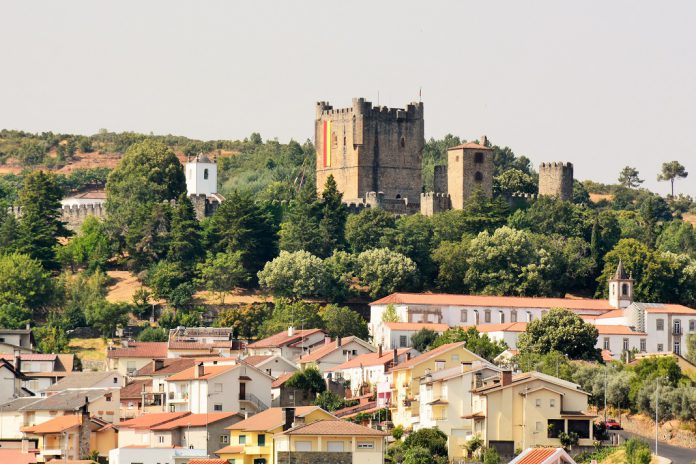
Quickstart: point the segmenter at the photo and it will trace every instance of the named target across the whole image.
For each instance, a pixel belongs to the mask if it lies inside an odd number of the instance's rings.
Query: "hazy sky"
[[[677,184],[677,192],[696,193],[696,1],[454,1],[212,1],[3,1],[0,10],[0,128],[91,134],[100,130],[168,133],[204,139],[238,139],[256,131],[266,138],[305,140],[313,135],[314,102],[325,99],[338,107],[349,106],[352,97],[363,96],[382,105],[400,106],[417,99],[421,86],[427,138],[452,133],[471,139],[486,133],[493,142],[530,157],[535,162],[562,160],[574,162],[576,178],[612,182],[624,165],[636,166],[650,188],[666,194],[669,184],[655,182],[661,163],[678,158],[693,175]]]

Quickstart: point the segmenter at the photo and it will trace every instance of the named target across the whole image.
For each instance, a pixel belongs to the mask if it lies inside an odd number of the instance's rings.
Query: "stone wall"
[[[379,107],[374,107],[362,98],[353,99],[352,108],[335,109],[326,102],[316,103],[315,142],[317,161],[317,188],[320,193],[329,175],[333,175],[338,187],[347,203],[364,197],[369,192],[383,192],[386,199],[409,199],[412,204],[418,202],[422,184],[421,165],[424,140],[423,103],[419,102],[407,105],[406,109]],[[327,120],[331,122],[331,132],[326,136],[331,146],[331,164],[324,167],[324,124]]]
[[[277,463],[280,464],[352,464],[352,452],[293,452],[279,451]]]
[[[434,168],[434,193],[448,193],[448,169],[447,165],[435,165]]]
[[[451,209],[450,196],[446,193],[429,192],[421,194],[420,209],[420,213],[425,216],[431,216],[437,213],[446,211]]]
[[[573,197],[573,167],[572,163],[554,162],[550,163],[541,163],[539,167],[539,187],[538,192],[540,196],[553,196],[563,200],[570,201]]]
[[[494,168],[492,150],[483,148],[453,148],[448,150],[448,176],[447,185],[453,209],[462,209],[464,204],[476,189],[480,189],[486,197],[492,197]]]

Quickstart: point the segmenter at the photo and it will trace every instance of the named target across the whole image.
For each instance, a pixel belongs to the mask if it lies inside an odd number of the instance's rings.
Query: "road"
[[[696,450],[670,445],[660,441],[658,444],[659,455],[672,460],[673,464],[690,464],[696,461]],[[638,438],[648,443],[652,452],[654,453],[655,442],[654,439],[650,439],[627,431],[611,431],[610,433],[620,435],[623,441],[629,438]]]

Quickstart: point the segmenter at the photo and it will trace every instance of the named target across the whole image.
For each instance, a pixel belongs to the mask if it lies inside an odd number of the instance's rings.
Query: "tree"
[[[395,219],[393,215],[380,208],[367,208],[358,213],[348,217],[346,225],[346,239],[351,249],[355,253],[359,253],[371,249],[379,247],[381,237],[385,235],[388,231],[395,228]]]
[[[432,252],[432,258],[437,267],[438,271],[436,282],[436,286],[442,290],[453,293],[464,293],[466,289],[464,282],[464,278],[467,269],[466,262],[469,240],[463,240],[458,242],[444,241]]]
[[[198,264],[197,270],[200,277],[195,281],[209,291],[218,294],[221,304],[224,304],[225,295],[229,293],[236,288],[248,282],[250,277],[243,265],[242,252],[238,251],[213,254],[209,252],[206,261]]]
[[[516,210],[509,219],[507,224],[512,228],[520,230],[528,230],[535,233],[545,235],[558,234],[564,237],[579,237],[583,238],[588,236],[590,227],[586,220],[586,208],[575,204],[552,197],[542,196],[532,202],[529,208]]]
[[[696,364],[696,334],[692,333],[687,336],[687,345],[686,349],[688,350],[686,357],[692,364]]]
[[[537,186],[533,177],[529,174],[515,168],[513,168],[503,172],[494,178],[494,188],[499,192],[505,195],[511,195],[517,193],[527,193],[532,194],[537,192]]]
[[[404,455],[403,464],[429,464],[433,463],[433,457],[427,447],[419,446],[412,446],[406,450]]]
[[[630,438],[624,443],[626,463],[629,464],[648,464],[651,462],[652,458],[649,446],[645,441],[635,438]]]
[[[326,391],[326,383],[320,371],[314,367],[309,367],[303,370],[297,371],[286,381],[285,386],[296,390],[307,391],[314,395],[316,395]]]
[[[404,446],[408,449],[415,447],[421,447],[426,448],[429,452],[431,457],[436,456],[448,456],[447,443],[447,435],[437,428],[422,428],[411,433],[404,441]]]
[[[381,317],[382,322],[399,322],[399,317],[393,304],[388,304],[385,310],[382,315],[382,319]]]
[[[299,251],[293,252],[281,251],[280,255],[272,261],[267,263],[262,270],[258,272],[259,285],[270,290],[276,296],[299,299],[305,297],[320,296],[326,294],[330,285],[329,276],[321,259],[305,251]]]
[[[228,327],[232,329],[235,338],[241,337],[250,340],[258,334],[262,324],[267,318],[271,317],[272,311],[267,305],[263,304],[252,303],[225,309],[219,311],[213,325],[219,327]]]
[[[137,231],[150,215],[152,205],[179,198],[186,190],[183,168],[173,151],[163,143],[150,139],[131,144],[117,166],[108,176],[106,187],[107,198],[106,207],[110,221],[121,238],[131,235],[130,243],[138,243]]]
[[[289,326],[301,329],[323,328],[323,321],[319,315],[319,306],[316,304],[311,304],[300,301],[294,301],[284,298],[276,298],[271,317],[265,319],[261,325],[257,334],[258,338],[264,338],[288,330]]]
[[[6,329],[23,329],[31,322],[32,318],[31,311],[18,305],[15,303],[8,303],[0,304],[0,327]]]
[[[618,182],[623,186],[627,188],[635,188],[639,186],[645,181],[640,179],[638,170],[633,167],[627,166],[622,169],[619,175]]]
[[[5,255],[0,255],[0,305],[13,303],[20,307],[30,309],[34,319],[40,317],[46,309],[56,301],[57,295],[54,283],[39,261],[33,259],[27,255],[18,253],[13,253]]]
[[[325,258],[329,256],[336,250],[342,250],[345,246],[345,231],[348,212],[342,201],[343,194],[339,192],[335,181],[333,175],[329,175],[326,181],[319,205],[320,212],[319,229],[319,236],[321,240],[318,256]]]
[[[369,288],[369,293],[372,298],[378,298],[400,290],[408,289],[412,286],[416,276],[417,269],[415,263],[409,258],[401,254],[385,248],[368,250],[359,254],[356,261],[357,273],[361,283]]]
[[[5,254],[17,251],[19,230],[19,223],[13,214],[8,214],[4,209],[4,205],[0,201],[0,228],[0,254]]]
[[[70,235],[60,218],[62,193],[56,181],[55,175],[40,171],[33,171],[24,177],[24,184],[19,196],[19,204],[22,212],[17,233],[18,250],[41,262],[45,269],[50,271],[59,269],[55,248],[58,244],[58,237],[66,237]]]
[[[320,255],[324,250],[322,245],[323,239],[319,233],[320,215],[320,206],[316,196],[316,192],[313,186],[307,184],[301,190],[299,194],[291,204],[281,224],[279,236],[280,240],[279,245],[281,250],[291,252],[306,251],[314,255]]]
[[[214,214],[204,226],[205,248],[212,253],[241,251],[244,268],[252,278],[249,284],[255,283],[255,277],[268,261],[272,260],[278,254],[277,226],[273,217],[267,208],[256,204],[250,195],[233,191],[217,209]]]
[[[679,178],[685,178],[688,176],[688,172],[686,172],[685,167],[677,161],[671,161],[669,162],[663,163],[661,172],[656,179],[659,181],[670,181],[671,185],[671,196],[674,197],[674,181]]]
[[[172,262],[179,263],[184,270],[191,270],[203,253],[201,238],[201,230],[194,211],[192,203],[186,194],[181,194],[172,210],[169,243],[169,248],[167,254],[167,259]]]
[[[414,334],[411,338],[411,344],[414,349],[422,353],[428,350],[437,337],[438,336],[436,332],[429,329],[424,328]]]
[[[565,449],[569,449],[573,446],[578,444],[579,440],[579,437],[577,433],[571,431],[570,433],[562,432],[559,433],[559,440],[561,444]]]
[[[168,339],[168,332],[164,328],[158,327],[146,327],[138,336],[138,340],[142,342],[166,342]]]
[[[486,359],[491,362],[508,347],[504,342],[490,339],[487,334],[480,334],[475,327],[469,327],[467,330],[462,327],[452,327],[436,338],[431,345],[431,348],[435,348],[445,344],[460,342],[465,342],[465,347],[470,351]]]
[[[69,330],[85,326],[86,322],[84,310],[87,306],[95,301],[99,301],[104,300],[107,292],[106,288],[108,280],[107,275],[103,272],[99,271],[95,271],[92,275],[83,273],[73,274],[65,273],[61,275],[60,282],[63,292],[63,299],[62,310],[57,318],[60,326],[65,330]]]
[[[533,352],[521,352],[514,357],[515,361],[514,364],[518,365],[523,372],[535,371],[566,380],[571,381],[575,378],[573,375],[576,370],[576,366],[572,365],[565,354],[557,351],[552,351],[545,354]]]
[[[88,216],[82,224],[79,234],[71,239],[66,245],[57,248],[57,256],[59,260],[64,267],[69,267],[72,272],[75,272],[78,267],[85,267],[89,273],[99,270],[105,271],[108,260],[109,260],[113,254],[114,250],[108,236],[108,231],[105,224],[94,216]]]
[[[173,263],[166,261],[161,261],[151,267],[148,271],[145,279],[146,283],[153,291],[155,298],[162,299],[168,299],[176,287],[185,282],[186,276],[181,268],[178,263]]]
[[[599,353],[595,346],[597,341],[598,331],[592,324],[585,323],[577,314],[566,309],[558,308],[553,308],[540,319],[534,320],[528,324],[525,332],[519,336],[518,345],[519,352],[528,352],[544,354],[554,351],[558,351],[567,355],[572,359],[599,360]]]
[[[488,447],[484,451],[482,457],[482,464],[500,464],[500,457],[498,453],[495,448]]]
[[[320,312],[321,317],[328,335],[334,338],[340,338],[348,336],[355,336],[361,339],[366,340],[368,336],[368,330],[367,323],[363,317],[358,313],[344,306],[330,304],[323,307]]]
[[[127,303],[110,303],[104,299],[91,302],[91,303],[85,307],[85,315],[87,323],[95,328],[101,333],[103,337],[113,337],[117,328],[126,325],[128,321],[128,314],[131,308]]]
[[[56,325],[50,323],[41,327],[37,327],[32,330],[34,337],[37,341],[37,350],[41,353],[57,354],[66,352],[68,345],[68,340],[64,330]]]
[[[436,270],[431,255],[431,248],[433,241],[433,229],[431,219],[420,214],[402,216],[397,220],[395,229],[388,230],[386,235],[382,237],[381,243],[383,247],[402,254],[412,260],[416,265],[419,272],[419,277],[426,285],[432,281],[435,275]]]
[[[696,258],[696,231],[692,224],[679,220],[673,220],[665,225],[662,230],[656,241],[656,248],[661,251],[667,251],[675,253],[684,253]]]
[[[654,246],[656,238],[659,232],[659,227],[665,222],[672,220],[671,210],[664,199],[655,195],[651,195],[644,199],[640,206],[639,211],[640,217],[644,231],[644,239],[649,246]]]
[[[318,394],[315,401],[314,400],[314,405],[318,406],[323,409],[327,411],[335,411],[347,407],[352,403],[346,400],[345,400],[335,393],[329,390],[327,390]]]

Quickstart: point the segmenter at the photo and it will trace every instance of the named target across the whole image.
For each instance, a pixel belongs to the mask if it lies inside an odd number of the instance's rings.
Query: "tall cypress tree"
[[[17,242],[19,251],[36,259],[48,270],[57,270],[60,266],[56,258],[55,247],[58,243],[58,237],[66,237],[70,235],[61,219],[61,204],[62,192],[56,180],[55,175],[41,171],[34,171],[25,176],[23,188],[19,196],[19,204],[21,208],[21,216],[19,222]]]
[[[322,239],[319,232],[320,207],[314,187],[306,184],[299,193],[289,208],[285,216],[281,225],[280,236],[280,249],[286,251],[292,252],[304,250],[317,256],[321,254],[322,246]]]
[[[347,210],[345,206],[342,202],[342,193],[338,191],[334,177],[331,174],[327,179],[324,188],[320,205],[319,235],[320,239],[319,256],[323,258],[331,255],[334,250],[342,250],[345,246],[345,228],[347,217]]]
[[[173,209],[172,214],[170,230],[170,237],[167,261],[179,263],[186,271],[191,271],[196,262],[203,254],[201,239],[200,226],[196,218],[192,203],[186,194],[182,194],[177,201],[176,205]]]

